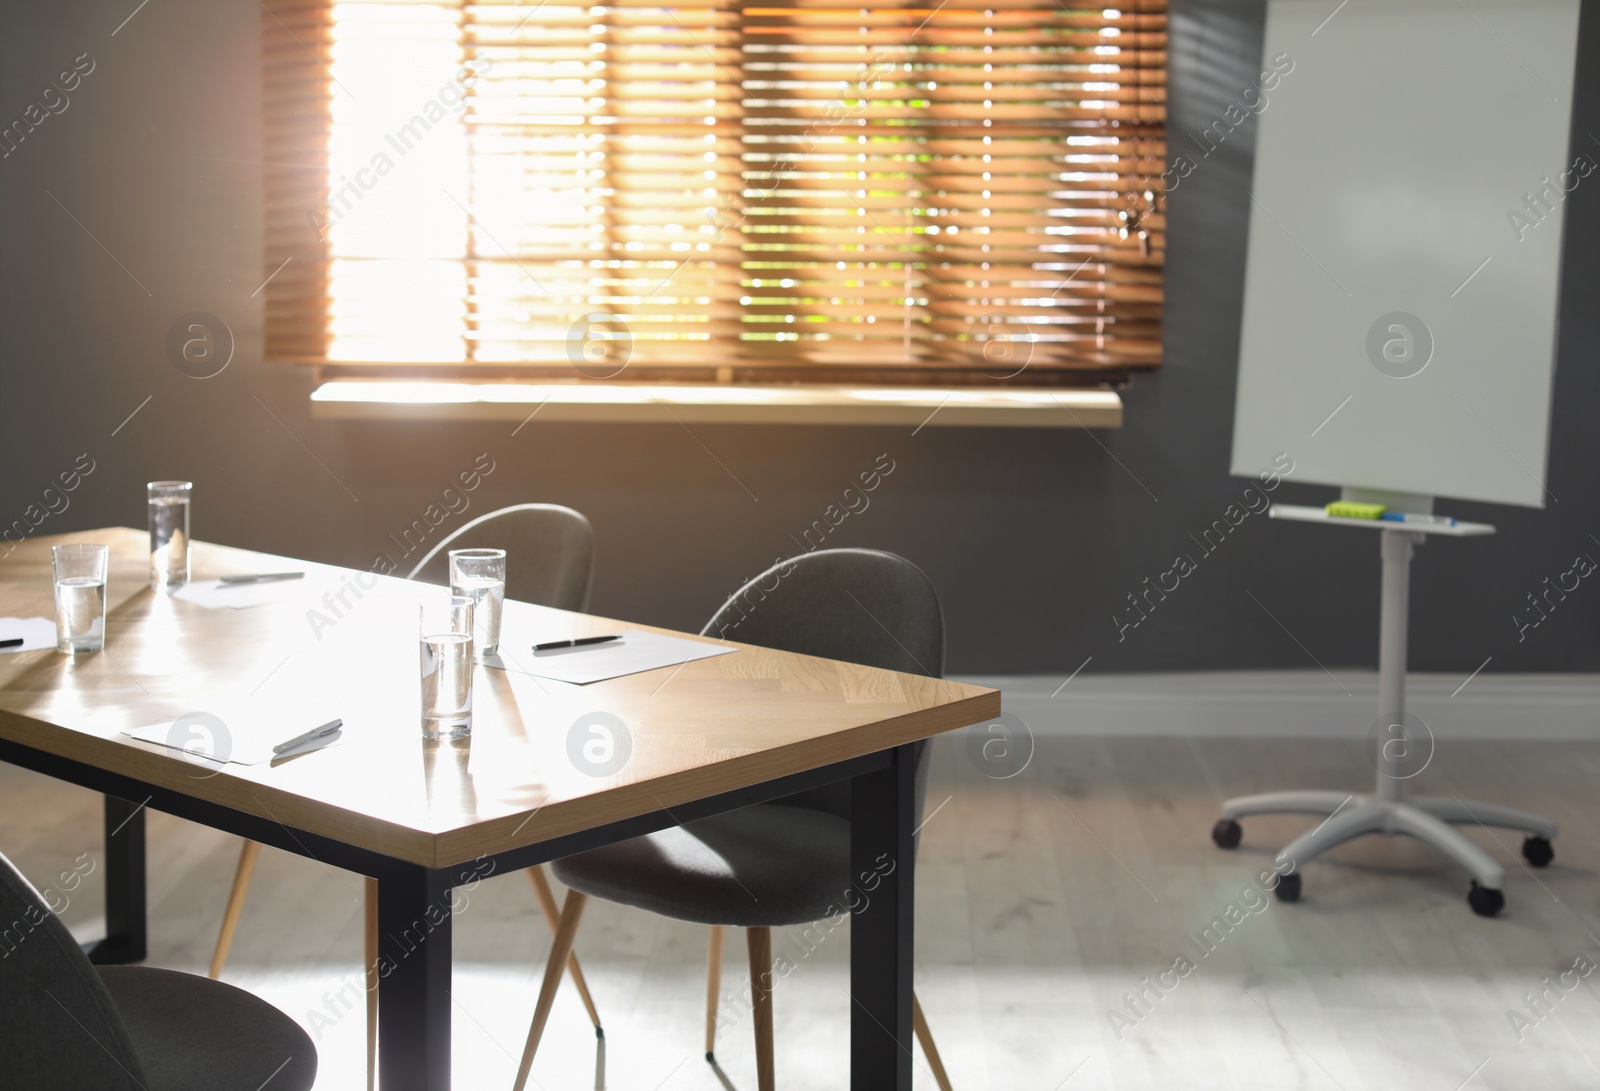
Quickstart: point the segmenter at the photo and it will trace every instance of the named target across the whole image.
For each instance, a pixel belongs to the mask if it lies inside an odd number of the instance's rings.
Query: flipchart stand
[[[1404,707],[1407,660],[1409,567],[1415,545],[1428,533],[1456,538],[1494,534],[1493,525],[1450,521],[1387,521],[1329,516],[1323,508],[1274,504],[1271,517],[1380,531],[1383,568],[1379,647],[1378,726],[1376,786],[1371,796],[1329,791],[1286,791],[1228,799],[1211,835],[1218,846],[1229,850],[1239,844],[1242,831],[1238,820],[1251,815],[1292,813],[1320,816],[1324,821],[1286,846],[1276,857],[1281,879],[1274,890],[1281,901],[1299,900],[1303,865],[1338,845],[1371,834],[1408,834],[1465,866],[1474,878],[1467,898],[1474,913],[1491,917],[1504,907],[1504,869],[1453,826],[1471,824],[1515,830],[1524,833],[1523,856],[1535,868],[1550,863],[1558,827],[1547,819],[1508,807],[1449,798],[1405,797],[1404,784],[1422,770],[1408,769],[1417,741]]]

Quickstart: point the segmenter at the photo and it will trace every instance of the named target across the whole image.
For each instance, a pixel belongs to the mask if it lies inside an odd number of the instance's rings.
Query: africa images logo
[[[209,712],[195,711],[183,715],[174,720],[167,734],[167,745],[203,760],[197,764],[204,766],[213,763],[219,767],[202,774],[201,780],[215,775],[230,759],[232,752],[231,733],[221,718]]]
[[[1383,374],[1400,379],[1409,378],[1420,373],[1430,362],[1434,349],[1434,339],[1430,328],[1421,318],[1408,312],[1398,311],[1381,315],[1369,328],[1365,343],[1369,361]]]

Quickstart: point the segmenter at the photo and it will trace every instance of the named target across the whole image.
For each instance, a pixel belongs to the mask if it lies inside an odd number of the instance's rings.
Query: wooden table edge
[[[960,699],[837,733],[830,741],[867,744],[843,746],[827,761],[801,769],[783,763],[783,756],[811,744],[805,742],[773,747],[721,761],[715,767],[716,775],[708,785],[702,768],[665,778],[665,783],[627,784],[566,802],[543,823],[537,819],[545,810],[541,807],[489,820],[471,828],[435,835],[430,867],[448,867],[529,845],[536,844],[760,784],[789,775],[811,771],[938,735],[995,717],[1001,712],[1001,691],[967,686],[976,691]],[[526,828],[536,831],[536,836],[507,840]],[[692,787],[673,783],[692,775],[699,778]]]

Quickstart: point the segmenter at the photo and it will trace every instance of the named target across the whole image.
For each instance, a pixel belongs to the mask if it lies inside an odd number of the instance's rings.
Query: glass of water
[[[192,481],[158,481],[148,483],[148,516],[150,540],[150,581],[152,589],[176,588],[188,582]]]
[[[479,655],[491,655],[497,653],[500,634],[502,610],[505,591],[506,553],[501,549],[462,549],[449,552],[451,594],[470,598],[474,602]]]
[[[419,612],[421,691],[421,725],[423,737],[433,739],[466,737],[471,733],[472,716],[474,603],[471,598],[452,594],[449,600],[421,605]]]
[[[57,651],[70,654],[101,651],[104,641],[108,560],[108,546],[96,544],[66,544],[53,546],[53,566],[57,628]]]

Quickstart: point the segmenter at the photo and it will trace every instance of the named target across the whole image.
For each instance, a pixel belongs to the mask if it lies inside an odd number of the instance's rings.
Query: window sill
[[[543,384],[336,380],[323,383],[312,395],[312,416],[320,419],[527,420],[571,422],[716,423],[829,424],[949,427],[1118,428],[1122,423],[1122,401],[1110,388],[1007,389],[1003,388],[906,388],[823,386],[584,384]]]

